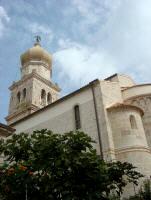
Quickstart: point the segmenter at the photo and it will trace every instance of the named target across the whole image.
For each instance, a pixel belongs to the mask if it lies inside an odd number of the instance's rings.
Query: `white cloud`
[[[59,75],[61,79],[65,79],[63,78],[67,76],[68,84],[72,84],[74,83],[77,87],[86,83],[93,80],[93,79],[98,78],[99,75],[108,75],[116,72],[116,66],[114,65],[114,61],[111,62],[112,58],[111,57],[109,58],[107,54],[104,53],[106,52],[96,52],[92,49],[87,46],[81,45],[77,43],[69,43],[69,40],[67,40],[67,45],[65,48],[65,42],[61,41],[61,46],[63,43],[63,49],[55,53],[54,56],[56,66],[58,69],[58,77]]]
[[[1,6],[0,7],[0,18],[5,20],[7,21],[11,20],[10,19],[7,14],[6,10]]]
[[[62,40],[62,38],[59,42],[60,49],[56,52],[55,57],[58,68],[60,65],[60,74],[62,78],[67,76],[69,81],[76,84],[82,84],[96,78],[104,77],[116,72],[119,73],[126,73],[130,74],[138,81],[150,82],[151,72],[151,14],[150,10],[151,6],[151,1],[149,0],[144,1],[140,0],[135,0],[131,1],[127,0],[123,1],[124,0],[106,0],[102,1],[98,0],[89,0],[85,1],[81,0],[73,0],[73,5],[81,15],[78,21],[73,22],[70,28],[74,30],[82,36],[81,41],[85,40],[83,44],[80,40],[76,43],[70,39]],[[89,22],[89,32],[86,26]],[[69,16],[71,13],[69,10]]]
[[[49,42],[51,42],[53,38],[53,33],[51,29],[46,25],[44,25],[36,23],[31,23],[31,25],[30,23],[28,27],[29,29],[33,34],[37,35],[40,34],[38,35],[43,35],[47,38]]]
[[[6,23],[10,21],[10,19],[5,9],[1,6],[0,7],[0,38],[2,36],[5,29],[5,27]]]
[[[139,0],[135,0],[131,1],[126,0],[122,1],[115,13],[114,11],[111,16],[106,23],[103,30],[98,31],[94,37],[99,38],[100,32],[104,34],[102,44],[106,51],[108,51],[108,54],[113,56],[116,63],[117,67],[122,70],[135,75],[139,81],[150,81],[151,71],[151,53],[150,49],[151,39],[151,15],[150,11],[151,5],[151,1],[149,0],[143,1]],[[142,76],[143,73],[143,78]]]
[[[81,16],[80,23],[80,27],[84,29],[85,28],[92,25],[95,26],[99,25],[99,27],[103,26],[103,25],[110,16],[111,13],[116,10],[116,9],[119,5],[121,1],[121,0],[86,0],[88,1],[82,0],[73,0],[72,3],[72,4]]]

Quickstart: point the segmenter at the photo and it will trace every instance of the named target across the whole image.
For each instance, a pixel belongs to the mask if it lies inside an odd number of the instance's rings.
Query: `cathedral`
[[[136,166],[140,172],[149,177],[151,173],[151,84],[136,84],[130,76],[126,75],[115,74],[103,80],[97,79],[91,82],[75,91],[63,97],[59,98],[60,87],[52,81],[52,55],[42,48],[38,38],[34,46],[21,55],[21,77],[19,81],[13,82],[9,89],[10,91],[10,101],[8,115],[6,119],[8,125],[0,124],[0,137],[4,137],[9,136],[15,132],[17,133],[24,132],[30,133],[34,130],[41,129],[49,129],[57,133],[62,133],[74,130],[82,130],[90,136],[96,141],[95,147],[99,155],[107,161],[116,161],[116,160],[129,162]]]

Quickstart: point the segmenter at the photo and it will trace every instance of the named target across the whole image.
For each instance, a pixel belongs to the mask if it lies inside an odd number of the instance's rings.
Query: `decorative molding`
[[[7,137],[11,135],[15,132],[15,129],[7,125],[0,123],[0,136],[3,137]]]
[[[111,110],[116,110],[117,112],[117,109],[121,109],[119,110],[124,109],[132,109],[138,111],[139,111],[139,112],[142,116],[144,113],[144,112],[141,108],[134,105],[132,105],[124,103],[115,103],[117,104],[113,104],[112,106],[105,108],[110,111]]]
[[[115,153],[116,155],[129,152],[141,151],[150,153],[151,155],[150,149],[149,148],[144,146],[145,147],[139,146],[134,146],[136,147],[131,147],[123,148],[115,149]]]
[[[146,83],[144,84],[139,84],[131,86],[125,89],[126,90],[128,90],[132,88],[137,87],[147,86],[151,86],[151,83]],[[123,90],[124,92],[124,89]]]
[[[27,67],[31,64],[32,65],[41,65],[45,67],[46,69],[50,70],[51,69],[51,65],[48,65],[46,62],[42,61],[36,61],[32,60],[34,61],[30,61],[22,66],[21,69],[23,69]]]
[[[151,107],[151,95],[142,95],[134,98],[130,98],[132,99],[127,100],[127,103],[134,105],[139,107],[145,112],[149,111]]]
[[[36,78],[47,85],[52,88],[58,92],[62,91],[61,90],[56,84],[54,84],[50,81],[49,81],[46,79],[42,77],[34,71],[33,72],[29,74],[24,76],[22,79],[17,82],[15,82],[8,88],[11,90],[12,90],[22,84],[26,81],[32,78]]]
[[[130,97],[126,99],[124,99],[124,102],[128,102],[127,101],[135,99],[141,97],[139,98],[143,97],[147,97],[151,96],[151,93],[147,93],[145,94],[141,95],[143,94],[139,95],[137,95]]]
[[[28,108],[23,109],[25,110],[19,110],[15,112],[12,114],[8,115],[5,119],[8,121],[10,121],[10,120],[19,116],[25,113],[30,111],[34,111],[34,112],[38,110],[39,108],[36,106],[32,104],[29,106],[28,107]]]
[[[108,148],[107,150],[103,150],[103,153],[107,153],[110,152],[111,154],[115,154],[115,149]]]

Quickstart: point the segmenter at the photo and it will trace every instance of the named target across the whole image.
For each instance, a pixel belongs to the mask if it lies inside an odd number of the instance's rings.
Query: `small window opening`
[[[130,115],[130,120],[131,128],[133,129],[137,129],[137,125],[136,120],[134,116],[135,115]]]
[[[42,89],[41,92],[41,101],[42,105],[46,105],[46,93],[44,89]]]
[[[26,88],[24,88],[23,91],[23,97],[25,100],[26,96]]]
[[[17,94],[17,99],[18,103],[20,103],[21,97],[21,93],[19,91]]]
[[[52,103],[52,97],[50,93],[48,93],[47,96],[47,102],[48,104]]]
[[[81,127],[80,114],[80,110],[78,105],[77,104],[74,108],[75,118],[75,125],[76,129],[80,129]]]

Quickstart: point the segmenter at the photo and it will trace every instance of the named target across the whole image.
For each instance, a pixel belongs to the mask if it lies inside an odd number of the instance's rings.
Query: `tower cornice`
[[[16,122],[16,118],[20,119],[20,116],[24,115],[24,117],[32,113],[33,112],[37,111],[39,108],[36,106],[32,104],[30,105],[26,108],[17,110],[17,111],[11,114],[10,114],[6,117],[5,118],[9,125],[14,122],[13,118],[14,119],[15,119]],[[11,123],[10,122],[11,120]]]
[[[9,88],[9,90],[12,90],[16,87],[22,84],[29,79],[34,78],[38,79],[39,80],[44,83],[58,92],[62,91],[61,90],[56,84],[54,84],[50,81],[49,81],[46,79],[42,77],[34,71],[33,72],[29,74],[24,76],[21,80],[18,81],[13,83]]]
[[[29,62],[24,64],[24,65],[21,66],[21,69],[23,69],[29,66],[30,65],[36,65],[43,66],[47,69],[50,70],[51,68],[52,67],[45,62],[43,61],[36,61],[32,60],[34,61],[29,61]]]

